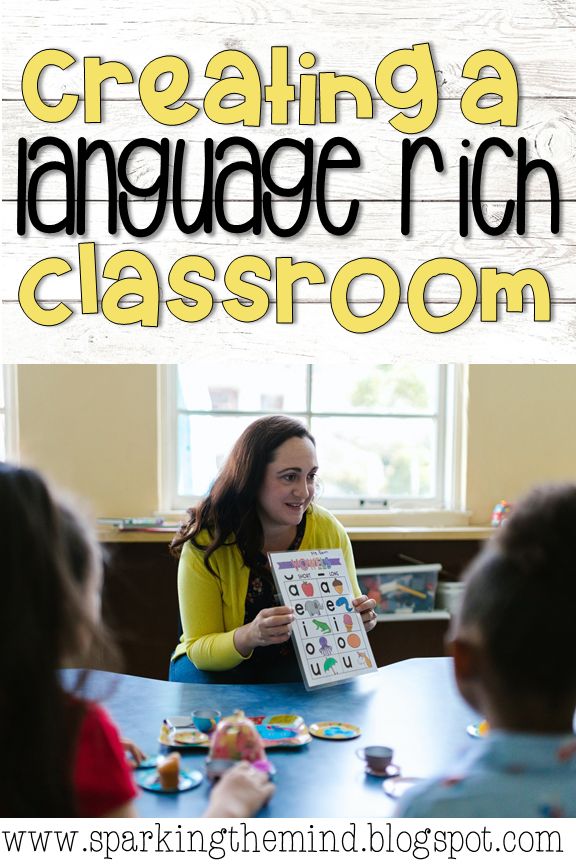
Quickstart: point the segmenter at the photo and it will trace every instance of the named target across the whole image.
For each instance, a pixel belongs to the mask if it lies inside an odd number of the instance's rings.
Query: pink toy
[[[262,740],[253,722],[242,711],[236,710],[233,715],[223,718],[218,724],[211,738],[209,755],[207,759],[208,773],[212,779],[218,777],[232,764],[238,761],[248,761],[260,769],[272,773],[273,767],[266,757]]]

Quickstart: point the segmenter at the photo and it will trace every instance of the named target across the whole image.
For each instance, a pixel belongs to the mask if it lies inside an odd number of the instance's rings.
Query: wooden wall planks
[[[16,129],[29,143],[49,134],[56,134],[74,150],[80,136],[92,140],[104,138],[111,144],[117,158],[125,146],[137,136],[157,140],[167,138],[170,142],[172,168],[175,143],[179,138],[186,142],[184,199],[198,200],[202,189],[204,165],[204,140],[209,137],[216,143],[236,135],[254,141],[262,155],[272,143],[283,138],[313,139],[316,153],[331,139],[346,132],[346,136],[358,150],[362,160],[360,168],[338,171],[331,175],[329,197],[342,199],[399,200],[401,172],[401,141],[405,137],[415,140],[418,136],[402,136],[388,124],[387,115],[393,116],[397,111],[383,110],[381,104],[374,100],[374,118],[357,120],[352,102],[343,100],[339,106],[339,123],[302,128],[293,120],[288,127],[270,125],[249,129],[214,124],[204,116],[197,116],[191,123],[178,127],[161,127],[134,101],[105,103],[104,125],[85,125],[81,112],[52,128],[34,118],[20,101],[6,103],[4,119],[7,129]],[[529,159],[546,159],[553,164],[562,181],[563,199],[576,200],[576,100],[555,98],[546,101],[532,100],[523,103],[519,127],[482,127],[471,124],[462,116],[458,100],[441,101],[437,118],[429,133],[440,147],[446,165],[443,174],[433,170],[432,156],[424,149],[412,173],[412,196],[414,200],[458,200],[458,159],[466,154],[472,164],[479,144],[491,134],[509,143],[515,154],[510,159],[500,152],[489,153],[484,173],[483,196],[485,200],[503,200],[516,194],[517,141],[519,137],[526,137]],[[143,188],[153,183],[158,174],[159,157],[142,147],[130,158],[129,169],[134,182]],[[99,155],[90,161],[87,196],[88,200],[101,200],[107,197],[107,180],[103,158]],[[303,161],[299,154],[288,154],[276,158],[274,175],[280,183],[293,182],[301,174]],[[252,191],[244,171],[232,178],[226,194],[228,199],[246,200]],[[549,198],[549,186],[542,171],[531,176],[527,195],[530,199]],[[40,187],[40,198],[47,199],[62,198],[62,180],[49,175]],[[17,137],[4,135],[3,164],[17,165]],[[4,196],[9,202],[17,199],[17,174],[11,170],[5,180]],[[247,157],[245,148],[236,148],[220,164]],[[45,147],[42,161],[61,156],[56,148]],[[460,143],[466,137],[472,145],[465,150]]]
[[[414,202],[412,208],[413,232],[405,238],[400,232],[400,203],[392,201],[363,201],[357,229],[343,237],[327,235],[315,214],[311,212],[308,229],[288,241],[265,230],[259,238],[248,241],[244,235],[229,235],[219,227],[210,235],[184,235],[177,229],[168,207],[165,225],[151,238],[130,237],[124,229],[112,237],[107,234],[107,204],[95,201],[90,208],[89,229],[84,237],[58,237],[58,254],[77,269],[79,242],[98,242],[97,257],[100,270],[111,255],[122,249],[134,249],[144,253],[156,266],[166,300],[174,296],[167,286],[168,273],[174,262],[183,255],[203,255],[215,264],[217,282],[208,285],[217,299],[227,299],[231,296],[221,281],[231,260],[248,253],[260,256],[273,267],[275,258],[285,256],[318,264],[326,276],[327,286],[309,285],[304,279],[296,286],[295,295],[298,300],[329,299],[329,287],[338,269],[348,261],[364,256],[384,259],[400,277],[404,292],[412,275],[418,266],[448,250],[451,256],[463,261],[478,275],[481,267],[497,267],[508,272],[527,267],[542,267],[557,300],[572,300],[576,295],[574,280],[574,250],[576,243],[576,202],[565,202],[563,209],[566,228],[558,238],[550,234],[550,208],[547,202],[531,202],[529,206],[529,233],[522,237],[512,234],[488,238],[476,227],[469,238],[458,237],[458,205],[454,202]],[[7,204],[4,231],[4,247],[9,267],[16,263],[22,272],[47,254],[45,239],[37,236],[19,238],[14,236],[15,204]],[[79,299],[78,280],[73,273],[60,277],[47,277],[38,293],[42,299]],[[382,287],[374,276],[357,279],[348,292],[351,299],[376,301],[382,298]],[[427,289],[430,300],[457,301],[460,291],[454,279],[438,276]],[[141,225],[149,223],[157,206],[152,202],[137,202],[132,207],[134,221]],[[295,222],[299,208],[298,203],[286,202],[277,207],[283,223]],[[65,206],[60,202],[47,202],[41,207],[46,219],[52,221],[62,218]],[[497,202],[484,205],[487,220],[498,222],[502,215],[503,205]],[[241,220],[249,216],[251,208],[245,201],[234,205],[235,218]],[[12,280],[3,282],[0,294],[5,299],[15,298]],[[338,202],[330,207],[335,219],[343,219],[344,202]],[[197,212],[198,204],[189,203],[190,219]]]
[[[208,319],[197,324],[185,324],[163,310],[158,328],[112,326],[102,315],[86,316],[79,315],[79,304],[69,304],[75,314],[60,326],[40,329],[23,315],[16,301],[4,303],[6,354],[13,357],[24,351],[28,362],[41,363],[54,356],[62,363],[83,363],[88,356],[92,362],[117,363],[124,357],[134,362],[161,363],[203,361],[306,362],[338,363],[395,361],[444,363],[460,362],[474,350],[475,363],[575,362],[576,310],[573,303],[559,303],[554,306],[552,321],[536,323],[532,320],[532,306],[523,314],[506,314],[496,323],[480,323],[478,309],[466,324],[440,337],[422,331],[413,323],[405,304],[401,304],[392,320],[384,327],[370,334],[352,334],[343,329],[335,320],[327,303],[300,303],[295,311],[295,324],[277,326],[272,307],[266,317],[254,324],[242,324],[234,320],[217,304]],[[432,303],[431,314],[444,314],[447,308]]]
[[[463,0],[448,4],[382,0],[359,0],[355,3],[218,0],[210,5],[180,1],[135,3],[32,0],[26,5],[8,0],[5,9],[4,47],[3,220],[4,277],[1,283],[3,353],[4,362],[133,362],[241,355],[243,359],[364,360],[547,361],[575,362],[576,299],[575,208],[576,198],[576,70],[573,60],[576,37],[576,2],[485,0],[478,10]],[[105,178],[98,164],[90,171],[88,229],[84,237],[47,236],[30,229],[22,238],[15,231],[17,183],[16,140],[53,134],[75,146],[79,136],[109,139],[117,153],[134,137],[185,139],[189,150],[186,180],[190,214],[195,213],[202,177],[202,141],[240,135],[252,139],[261,152],[281,136],[312,137],[318,150],[330,137],[341,134],[353,142],[362,156],[361,170],[338,172],[330,186],[331,212],[345,212],[352,196],[362,201],[355,230],[341,239],[325,233],[314,215],[299,236],[283,240],[266,231],[259,237],[225,234],[183,236],[169,217],[156,236],[142,240],[121,232],[111,238],[106,232]],[[211,82],[204,78],[206,60],[227,47],[244,51],[258,62],[264,84],[268,81],[271,45],[289,45],[292,75],[297,80],[301,50],[313,51],[318,59],[314,70],[353,74],[363,79],[374,93],[374,119],[356,120],[351,100],[341,99],[338,124],[298,127],[294,108],[289,126],[271,127],[266,107],[261,129],[214,125],[201,113],[185,126],[170,128],[152,122],[137,99],[137,85],[105,85],[104,123],[84,125],[81,106],[65,124],[43,124],[33,118],[21,100],[20,79],[25,62],[37,51],[51,46],[69,50],[78,60],[89,55],[126,62],[136,75],[150,59],[168,52],[185,58],[192,71],[189,95],[200,102]],[[248,326],[232,320],[218,303],[209,319],[196,325],[182,324],[163,310],[159,329],[113,326],[101,316],[75,315],[58,328],[40,328],[25,318],[17,302],[19,281],[32,263],[55,253],[76,265],[78,242],[97,242],[99,263],[123,247],[144,251],[155,264],[164,290],[171,263],[184,254],[200,254],[214,261],[219,279],[212,289],[217,301],[229,297],[221,278],[230,261],[242,254],[257,254],[272,263],[278,255],[316,262],[326,274],[327,286],[297,285],[295,324],[278,327],[273,303],[264,320]],[[522,315],[502,312],[497,324],[481,323],[478,311],[458,330],[435,337],[421,331],[403,303],[390,323],[376,333],[360,336],[348,333],[334,319],[329,304],[329,286],[338,266],[360,256],[383,258],[398,272],[404,292],[411,274],[420,263],[441,256],[459,258],[477,274],[482,266],[511,271],[533,266],[547,277],[555,304],[551,323],[534,323],[531,304]],[[491,134],[509,141],[515,151],[518,137],[527,138],[529,158],[549,159],[559,176],[562,202],[561,234],[550,234],[547,183],[538,175],[529,182],[528,233],[520,238],[512,227],[502,237],[487,237],[475,226],[467,239],[458,237],[458,164],[463,136],[471,140],[468,156]],[[406,238],[400,232],[400,158],[402,137],[387,122],[395,112],[380,102],[374,87],[375,67],[388,52],[423,41],[432,44],[440,99],[438,116],[427,133],[440,144],[447,168],[442,176],[433,171],[429,155],[424,153],[413,175],[413,232]],[[462,64],[473,52],[485,48],[499,49],[513,61],[519,77],[521,98],[518,127],[474,126],[461,116],[458,100],[468,82],[461,78]],[[514,195],[516,161],[496,154],[488,160],[483,193],[487,220],[499,220],[505,199]],[[77,274],[47,279],[38,294],[45,301],[78,301]],[[54,71],[46,76],[44,93],[54,98],[82,87],[81,62],[66,72]],[[454,280],[438,277],[426,294],[442,315],[460,296]],[[239,175],[229,187],[227,206],[238,220],[249,210],[247,177]],[[55,219],[62,215],[62,184],[51,178],[41,186],[42,212]],[[158,162],[143,150],[134,155],[130,168],[143,186],[153,181]],[[377,280],[366,277],[351,288],[350,299],[365,304],[378,302],[382,292]],[[299,159],[287,158],[278,163],[279,178],[297,177]],[[144,223],[155,206],[151,200],[131,205]],[[279,202],[277,211],[287,218],[299,208],[298,202]],[[357,314],[366,314],[373,306],[357,306]]]

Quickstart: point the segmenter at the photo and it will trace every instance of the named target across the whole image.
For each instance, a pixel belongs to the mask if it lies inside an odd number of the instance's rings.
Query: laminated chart
[[[279,552],[269,554],[273,574],[280,596],[280,604],[291,606],[295,614],[292,637],[305,686],[309,689],[330,686],[376,670],[377,666],[361,618],[352,605],[353,593],[343,555],[342,549]]]

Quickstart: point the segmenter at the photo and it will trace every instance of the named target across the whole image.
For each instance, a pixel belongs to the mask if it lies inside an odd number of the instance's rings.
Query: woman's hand
[[[253,621],[238,628],[234,633],[234,643],[237,650],[244,656],[248,656],[255,648],[285,642],[290,638],[294,616],[292,608],[288,606],[280,606],[261,610]]]
[[[258,812],[274,793],[275,787],[270,781],[266,773],[254,767],[247,762],[240,762],[224,774],[211,793],[208,807],[204,814],[205,817],[233,818],[242,818],[251,816]]]
[[[363,621],[366,632],[368,632],[376,626],[377,620],[377,616],[374,610],[376,603],[374,599],[369,598],[365,595],[361,595],[352,600],[352,603],[355,608],[356,612],[360,613]]]

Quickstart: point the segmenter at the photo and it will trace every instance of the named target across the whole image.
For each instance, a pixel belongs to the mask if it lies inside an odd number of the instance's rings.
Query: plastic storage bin
[[[462,599],[464,588],[464,582],[449,582],[441,581],[438,585],[437,592],[436,605],[438,609],[442,609],[453,615],[458,612]]]
[[[441,564],[428,564],[391,567],[361,568],[357,570],[360,587],[365,594],[375,600],[377,614],[392,615],[402,613],[431,612],[433,608]]]

